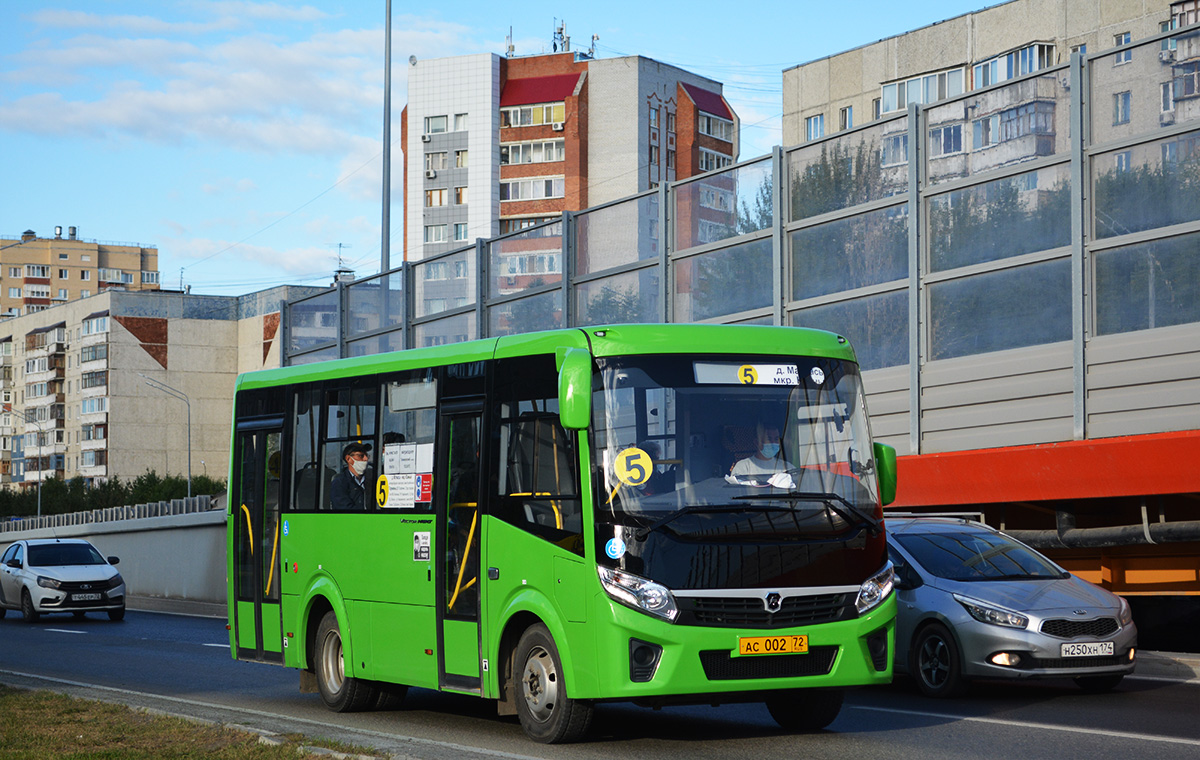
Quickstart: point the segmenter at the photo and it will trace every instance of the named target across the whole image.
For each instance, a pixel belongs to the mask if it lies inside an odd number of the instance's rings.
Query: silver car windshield
[[[594,396],[593,453],[598,474],[597,515],[628,524],[660,520],[674,512],[737,508],[744,513],[809,513],[814,519],[804,521],[803,531],[841,530],[864,515],[878,515],[877,484],[865,406],[856,364],[829,359],[806,357],[719,357],[668,355],[601,358]]]
[[[1064,573],[1041,554],[1002,534],[979,530],[958,530],[917,533],[897,532],[890,534],[927,572],[942,578],[959,581],[1045,579],[1063,577]]]

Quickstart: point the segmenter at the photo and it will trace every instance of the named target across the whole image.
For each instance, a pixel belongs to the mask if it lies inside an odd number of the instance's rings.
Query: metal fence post
[[[924,177],[923,167],[924,155],[922,135],[924,115],[919,105],[912,102],[908,107],[908,206],[909,329],[910,423],[910,454],[920,454],[921,424],[921,364],[924,342],[922,312],[924,299],[921,281],[924,209],[921,194],[921,184]]]

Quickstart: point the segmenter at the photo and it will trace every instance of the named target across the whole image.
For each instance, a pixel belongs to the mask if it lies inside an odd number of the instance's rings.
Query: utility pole
[[[383,195],[381,233],[381,255],[380,274],[386,273],[390,268],[390,225],[391,151],[391,46],[392,39],[391,22],[391,0],[386,2],[384,107],[382,187]]]

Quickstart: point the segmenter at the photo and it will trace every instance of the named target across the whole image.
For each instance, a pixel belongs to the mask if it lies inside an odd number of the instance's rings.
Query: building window
[[[443,133],[447,131],[448,118],[444,115],[432,116],[425,117],[424,121],[425,127],[424,132],[428,134]]]
[[[108,332],[108,316],[94,317],[96,318],[87,319],[82,322],[82,335],[88,335],[106,333]]]
[[[10,287],[8,290],[8,297],[18,299],[22,297],[22,289],[19,287]]]
[[[500,165],[509,165],[527,163],[557,162],[565,160],[565,140],[552,140],[521,143],[511,143],[500,146]]]
[[[651,145],[649,148],[650,165],[657,165],[660,161],[660,151],[658,145]]]
[[[441,170],[445,168],[447,155],[446,152],[431,152],[425,154],[425,168],[427,171],[434,170]]]
[[[33,278],[50,278],[50,267],[46,265],[25,265],[25,276]]]
[[[667,169],[674,169],[676,165],[676,151],[673,149],[668,149],[667,154]]]
[[[659,118],[658,107],[654,106],[649,106],[649,123],[651,128],[658,128]]]
[[[729,120],[710,114],[700,111],[698,119],[698,130],[700,134],[707,135],[728,142],[732,142],[733,130],[733,122]]]
[[[839,130],[844,131],[853,128],[853,106],[847,106],[839,110]]]
[[[468,225],[465,223],[454,223],[454,241],[466,241],[468,238]]]
[[[561,123],[565,122],[565,102],[523,106],[501,109],[501,127],[514,127]]]
[[[875,98],[872,102],[872,111],[874,120],[879,120],[881,113],[881,105],[882,101],[881,98]]]
[[[90,296],[91,294],[89,289],[82,289],[80,292],[80,297],[82,298],[86,298]]]
[[[84,270],[80,272],[80,279],[83,281],[89,281],[91,278],[91,270]]]
[[[102,413],[108,411],[108,396],[99,396],[97,397],[82,399],[80,410],[81,414]]]
[[[1131,44],[1131,32],[1124,32],[1114,35],[1114,45],[1117,47],[1126,47],[1127,49],[1118,51],[1114,57],[1114,65],[1120,65],[1132,61],[1132,49],[1127,47]]]
[[[937,157],[962,152],[962,124],[956,124],[930,129],[930,157]]]
[[[424,243],[442,243],[446,241],[446,224],[439,225],[428,225],[424,227]]]
[[[993,115],[974,121],[972,125],[973,141],[973,149],[980,149],[1000,143],[1000,115]]]
[[[454,188],[454,204],[461,205],[467,204],[467,192],[468,188],[465,186],[459,186]]]
[[[550,222],[558,221],[562,217],[526,217],[520,218],[500,219],[500,235],[517,232]],[[561,235],[561,224],[544,227],[541,231],[540,237],[557,237]]]
[[[805,118],[805,132],[807,141],[814,141],[824,136],[824,118],[823,113]]]
[[[58,278],[61,280],[65,280],[69,279],[69,269],[58,269]]]
[[[466,168],[468,165],[468,150],[455,150],[455,164],[456,168]]]
[[[881,113],[889,113],[905,109],[911,103],[931,103],[958,95],[963,92],[964,69],[959,68],[946,71],[928,74],[902,81],[883,85],[881,95]]]
[[[107,343],[98,343],[93,345],[83,347],[80,352],[80,363],[84,363],[92,361],[102,360],[107,358]]]
[[[676,130],[676,113],[668,111],[667,116],[667,131],[670,133],[674,133]]]
[[[65,301],[68,297],[68,290],[65,288],[60,288],[57,292],[57,298]]]
[[[897,134],[899,135],[885,136],[882,141],[881,152],[881,165],[886,166],[903,164],[907,162],[907,134]]]
[[[446,205],[446,201],[447,193],[444,187],[439,189],[429,189],[425,191],[425,207],[438,207]]]
[[[48,299],[50,296],[50,287],[46,285],[41,285],[27,284],[25,287],[25,298],[33,298]]]
[[[21,278],[21,267],[9,267],[9,277],[14,278]]]
[[[563,177],[527,179],[500,182],[500,201],[506,201],[564,197],[565,193],[565,181]]]
[[[141,271],[141,282],[144,284],[158,284],[160,280],[160,273],[156,271]]]
[[[1174,88],[1172,82],[1167,82],[1160,85],[1161,112],[1170,112],[1174,110],[1174,103],[1173,92]]]
[[[1172,102],[1185,98],[1192,97],[1200,93],[1200,61],[1180,64],[1174,68],[1175,74],[1173,80]]]
[[[106,386],[107,384],[107,371],[105,370],[90,372],[84,372],[81,377],[80,386],[83,389]]]
[[[1129,150],[1116,153],[1114,157],[1115,163],[1115,170],[1119,173],[1129,172],[1130,167],[1131,153]]]
[[[706,149],[701,148],[699,154],[699,171],[704,172],[724,168],[733,164],[732,159],[730,156]]]
[[[1131,91],[1125,91],[1113,94],[1113,126],[1129,123],[1130,119]]]
[[[461,131],[466,131],[468,128],[467,113],[460,113],[454,115],[454,131],[458,132]]]

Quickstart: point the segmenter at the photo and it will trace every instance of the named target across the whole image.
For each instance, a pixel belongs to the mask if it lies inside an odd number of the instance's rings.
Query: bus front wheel
[[[333,610],[325,613],[319,625],[316,639],[315,668],[319,693],[326,706],[335,712],[351,712],[363,710],[375,700],[376,692],[369,684],[359,679],[345,676],[342,640],[336,616]]]
[[[790,692],[767,699],[766,706],[771,716],[783,729],[794,732],[814,732],[823,729],[836,719],[843,704],[844,692],[836,689],[813,689]]]
[[[564,743],[576,741],[586,734],[593,714],[593,707],[590,702],[569,698],[564,680],[561,661],[552,636],[544,625],[536,624],[527,629],[520,638],[513,661],[513,681],[516,686],[517,711],[523,729],[530,738],[541,743]]]

